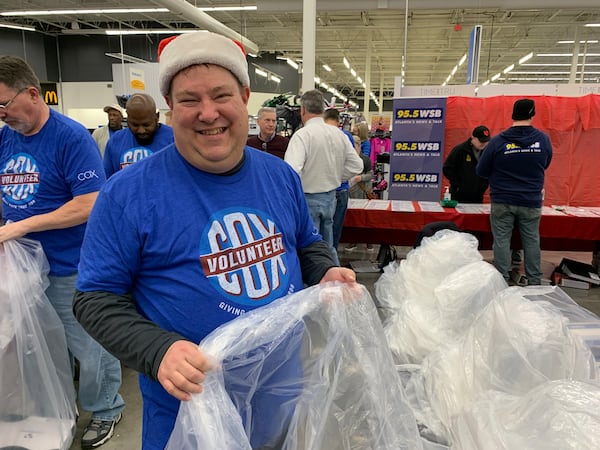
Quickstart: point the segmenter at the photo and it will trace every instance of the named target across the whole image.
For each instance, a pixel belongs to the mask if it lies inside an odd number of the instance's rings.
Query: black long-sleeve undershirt
[[[73,310],[76,317],[90,335],[127,366],[136,370],[152,379],[157,380],[158,369],[163,358],[169,347],[178,340],[186,340],[183,336],[163,329],[140,314],[131,295],[119,295],[102,291],[86,292],[76,291],[73,302]],[[319,241],[298,251],[303,280],[306,285],[313,285],[318,283],[329,269],[336,266],[329,246],[323,241]]]

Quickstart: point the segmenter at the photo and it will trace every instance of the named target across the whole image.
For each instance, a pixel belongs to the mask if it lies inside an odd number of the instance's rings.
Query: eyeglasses
[[[17,96],[21,94],[23,92],[28,89],[26,86],[25,88],[21,88],[9,101],[3,104],[0,104],[0,111],[6,111],[11,104],[13,103]]]

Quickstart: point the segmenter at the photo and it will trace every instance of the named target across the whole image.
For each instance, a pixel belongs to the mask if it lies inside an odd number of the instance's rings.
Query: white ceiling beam
[[[201,11],[185,0],[152,0],[153,3],[168,9],[174,14],[178,15],[196,26],[212,31],[238,41],[242,43],[248,53],[258,54],[259,49],[258,45],[239,33],[226,26],[206,13]]]

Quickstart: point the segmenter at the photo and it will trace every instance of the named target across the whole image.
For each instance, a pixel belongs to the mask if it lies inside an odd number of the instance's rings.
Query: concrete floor
[[[122,420],[115,429],[115,433],[112,439],[102,446],[102,450],[134,450],[140,448],[141,422],[141,409],[142,403],[138,388],[138,374],[126,367],[123,371],[123,382],[121,392],[125,399],[127,404]],[[564,257],[591,264],[591,253],[571,252],[558,252],[542,251],[542,268],[545,278],[549,278],[551,273]],[[600,287],[596,287],[589,290],[585,290],[569,288],[563,288],[577,303],[600,316]],[[341,249],[339,253],[340,260],[342,265],[348,265],[351,261],[360,260],[370,260],[375,261],[377,254],[377,246],[374,252],[367,252],[365,245],[360,245],[352,252],[343,251],[345,244],[340,244]],[[374,284],[379,277],[380,273],[358,273],[357,278],[360,283],[365,285],[374,297]],[[79,442],[83,428],[89,420],[89,413],[80,410],[81,414],[78,423],[78,430],[70,450],[77,450],[81,448]],[[402,259],[411,248],[405,247],[397,247],[398,257]],[[488,262],[492,262],[492,251],[482,251],[483,258]]]

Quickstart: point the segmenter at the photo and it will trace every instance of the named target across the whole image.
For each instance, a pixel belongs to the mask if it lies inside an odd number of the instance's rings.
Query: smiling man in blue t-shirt
[[[163,450],[173,429],[180,401],[190,401],[192,393],[201,393],[205,372],[211,369],[211,362],[197,344],[219,325],[304,287],[322,281],[355,282],[354,272],[336,265],[329,246],[321,239],[310,217],[299,177],[284,160],[247,146],[249,85],[248,68],[244,52],[231,40],[215,33],[200,32],[178,36],[161,47],[159,66],[160,90],[171,110],[175,144],[112,176],[101,191],[90,219],[82,250],[79,281],[73,307],[79,320],[107,349],[141,373],[140,386],[144,402],[142,445],[144,450]],[[257,425],[261,432],[254,440],[265,443],[278,437],[274,429],[281,417],[269,419],[270,409],[260,410],[265,419]]]

